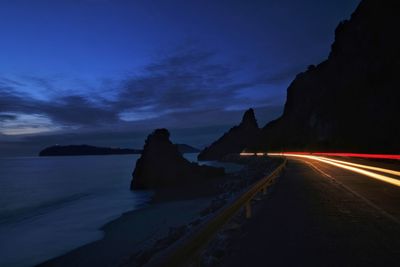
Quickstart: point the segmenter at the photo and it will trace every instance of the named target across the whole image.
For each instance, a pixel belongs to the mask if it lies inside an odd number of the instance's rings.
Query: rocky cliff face
[[[192,163],[186,160],[179,151],[177,146],[172,143],[169,139],[169,133],[167,129],[157,129],[147,137],[141,157],[137,161],[135,169],[132,176],[131,189],[157,189],[178,186],[183,186],[200,182],[205,179],[211,179],[214,177],[222,176],[225,171],[221,168],[217,168],[206,166],[200,166],[196,163]]]
[[[260,140],[251,147],[261,150],[311,150],[344,151],[386,153],[400,153],[400,90],[399,86],[400,56],[400,40],[398,26],[398,16],[400,12],[400,4],[396,1],[363,0],[349,20],[340,23],[335,32],[335,39],[328,59],[316,66],[310,66],[307,71],[298,75],[288,88],[287,99],[283,115],[278,119],[266,125],[262,130]]]
[[[239,125],[232,128],[214,143],[204,149],[198,156],[198,160],[220,160],[225,156],[229,154],[235,153],[239,153],[249,145],[257,136],[259,132],[259,128],[255,117],[253,109],[248,109],[245,113],[241,122]]]

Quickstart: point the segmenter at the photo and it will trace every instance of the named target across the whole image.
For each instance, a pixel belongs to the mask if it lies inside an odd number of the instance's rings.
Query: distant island
[[[143,150],[141,149],[118,148],[104,147],[99,147],[83,144],[85,145],[69,145],[63,146],[59,145],[47,147],[39,152],[39,156],[71,156],[94,155],[113,155],[136,154],[141,154]],[[187,153],[196,153],[200,152],[200,150],[189,145],[185,144],[176,144],[180,153],[184,154]]]
[[[126,154],[140,154],[143,150],[133,149],[119,148],[103,147],[99,147],[87,145],[71,145],[63,146],[58,145],[54,146],[50,146],[40,151],[39,156],[68,156],[91,155],[105,155]]]

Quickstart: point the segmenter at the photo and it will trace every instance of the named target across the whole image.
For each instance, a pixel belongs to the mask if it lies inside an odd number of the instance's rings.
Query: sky
[[[282,112],[288,86],[295,76],[312,64],[317,64],[327,58],[334,36],[334,31],[339,22],[350,17],[360,0],[267,0],[257,1],[215,0],[211,1],[91,0],[0,0],[0,155],[35,155],[43,147],[58,144],[84,144],[141,148],[145,138],[154,128],[169,128],[174,142],[190,144],[201,148],[207,145],[239,121],[244,111],[254,107],[260,127],[279,116]]]

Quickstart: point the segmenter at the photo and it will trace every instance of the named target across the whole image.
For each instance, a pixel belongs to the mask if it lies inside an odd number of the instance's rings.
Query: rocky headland
[[[226,133],[216,141],[209,146],[202,150],[198,157],[199,161],[212,160],[220,160],[230,154],[236,154],[242,152],[252,142],[258,137],[260,131],[253,109],[248,109],[244,114],[242,120],[240,124],[232,128]]]

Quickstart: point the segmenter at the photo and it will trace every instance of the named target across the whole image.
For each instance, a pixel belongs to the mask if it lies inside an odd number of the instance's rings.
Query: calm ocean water
[[[146,205],[151,196],[151,192],[133,192],[129,189],[132,171],[139,155],[114,155],[112,156],[51,157],[34,157],[0,158],[0,267],[7,267],[31,266],[65,253],[73,249],[103,237],[103,233],[100,228],[105,224],[115,219],[125,212],[141,208]],[[206,162],[207,164],[225,168],[228,173],[242,168],[238,165],[226,163]],[[189,161],[196,161],[197,154],[184,154]]]
[[[66,253],[72,249],[102,237],[101,226],[118,217],[124,212],[142,207],[148,201],[151,192],[133,192],[129,190],[132,171],[138,155],[117,155],[110,156],[51,157],[0,158],[0,266],[31,266],[53,257]]]

